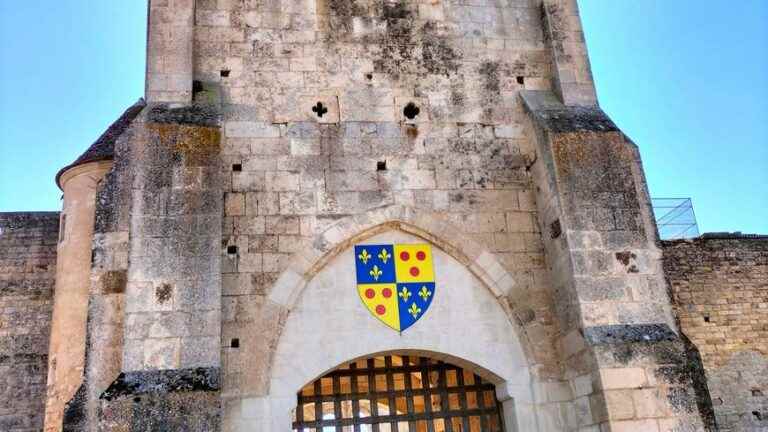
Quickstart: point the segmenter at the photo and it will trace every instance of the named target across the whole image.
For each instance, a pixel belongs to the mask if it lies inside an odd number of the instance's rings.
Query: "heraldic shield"
[[[383,245],[356,245],[354,250],[358,293],[363,303],[372,314],[386,325],[399,332],[406,330],[425,314],[432,302],[435,294],[435,280],[431,247],[426,244],[385,244]]]

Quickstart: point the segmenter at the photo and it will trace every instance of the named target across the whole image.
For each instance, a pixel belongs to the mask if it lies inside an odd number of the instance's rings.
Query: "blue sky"
[[[656,197],[692,197],[701,231],[735,231],[768,233],[768,2],[761,0],[579,0],[601,106],[640,147],[652,196]],[[0,2],[0,211],[59,209],[60,192],[52,182],[57,171],[78,156],[114,119],[143,94],[146,6],[142,1],[105,1],[59,0],[53,1]]]
[[[601,107],[640,148],[652,197],[692,197],[700,232],[733,231],[768,233],[768,0],[579,0],[584,28]]]

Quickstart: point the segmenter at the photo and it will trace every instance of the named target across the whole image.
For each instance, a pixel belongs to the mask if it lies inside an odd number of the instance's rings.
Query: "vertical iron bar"
[[[427,423],[427,432],[434,432],[434,420],[430,414],[432,414],[431,397],[431,387],[429,379],[429,371],[428,366],[427,359],[423,357],[419,357],[419,362],[421,367],[422,381],[422,387],[425,391],[424,395],[425,401],[425,412],[430,419]]]
[[[413,390],[411,379],[411,372],[407,371],[404,374],[404,386],[406,398],[406,408],[407,414],[411,414],[415,413]],[[416,422],[415,420],[409,420],[409,432],[417,432]],[[410,357],[404,355],[403,360],[403,365],[410,364]]]
[[[374,420],[371,427],[373,432],[380,432],[379,423],[375,419],[379,416],[378,409],[378,399],[376,395],[379,391],[379,389],[375,387],[375,376],[374,371],[375,365],[374,360],[375,359],[371,358],[367,360],[368,376],[368,392],[371,410],[370,415]]]
[[[322,405],[321,398],[317,397],[322,395],[321,379],[317,379],[314,384],[314,392],[316,397],[314,407],[315,405],[315,421],[322,421],[323,414],[322,411]]]
[[[359,405],[359,398],[352,398],[352,406],[353,428],[354,432],[360,432],[359,413],[360,408]],[[357,380],[358,376],[355,374],[351,374],[351,389],[352,393],[358,393],[358,384]],[[356,362],[350,363],[350,370],[356,370],[357,366]]]
[[[485,394],[485,390],[475,391],[478,407],[482,413],[480,417],[481,425],[481,431],[486,432],[490,431],[489,420],[488,422],[489,416],[485,414],[485,404],[484,400]],[[475,375],[475,383],[479,383],[482,382],[478,380],[479,376]]]
[[[392,356],[385,356],[385,363],[386,377],[388,398],[390,407],[389,409],[390,415],[397,415],[397,410],[396,403],[393,391],[394,389],[394,379],[392,371]],[[406,431],[399,431],[398,424],[395,420],[390,423],[391,432],[408,432]]]
[[[336,432],[343,432],[341,421],[343,418],[341,407],[341,400],[340,377],[334,374],[332,383],[334,406],[334,415],[335,425]]]
[[[453,432],[452,419],[452,415],[449,404],[447,388],[447,382],[445,368],[439,368],[438,391],[441,396],[441,400],[442,412],[446,414],[445,421],[445,432]]]
[[[455,369],[456,375],[457,384],[459,392],[458,394],[460,407],[461,411],[465,413],[462,417],[462,429],[466,432],[470,432],[469,417],[465,414],[468,408],[467,401],[467,392],[464,384],[463,369]]]

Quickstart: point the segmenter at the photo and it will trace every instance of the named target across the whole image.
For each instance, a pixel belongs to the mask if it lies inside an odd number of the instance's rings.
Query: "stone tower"
[[[45,431],[144,431],[148,430],[231,431],[347,430],[382,431],[703,431],[695,377],[673,316],[638,149],[599,109],[575,0],[150,0],[145,99],[129,109],[95,146],[58,176],[65,194],[53,311]],[[429,313],[402,334],[380,324],[359,301],[355,278],[355,244],[428,244],[433,252],[436,294]],[[479,402],[472,392],[488,392]]]

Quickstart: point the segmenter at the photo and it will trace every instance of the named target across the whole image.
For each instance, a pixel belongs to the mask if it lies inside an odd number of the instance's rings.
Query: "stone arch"
[[[269,300],[286,308],[290,311],[308,282],[337,255],[355,243],[366,239],[383,232],[394,230],[405,232],[421,238],[435,245],[462,264],[498,299],[501,306],[506,312],[519,337],[524,341],[523,348],[530,359],[530,344],[526,335],[502,298],[513,297],[518,294],[515,290],[519,289],[514,280],[493,254],[457,227],[428,213],[409,207],[398,205],[375,208],[365,213],[341,219],[319,234],[314,241],[304,240],[290,260],[287,266],[269,292]]]
[[[517,288],[511,276],[490,252],[456,227],[430,214],[406,206],[387,206],[337,221],[312,241],[305,241],[294,255],[268,294],[268,301],[286,311],[287,317],[274,336],[267,374],[269,381],[265,395],[243,400],[243,411],[255,412],[250,421],[261,418],[263,430],[282,430],[279,418],[285,413],[285,408],[295,402],[295,394],[303,385],[346,360],[379,352],[409,350],[440,355],[482,371],[496,384],[499,398],[504,404],[506,414],[525,430],[536,430],[535,409],[532,396],[531,359],[531,344],[518,322],[513,316],[505,298]],[[390,338],[389,342],[359,350],[349,350],[305,364],[284,365],[285,360],[292,358],[281,351],[281,343],[291,345],[301,332],[290,326],[296,318],[298,304],[307,296],[317,295],[306,287],[322,274],[335,274],[331,270],[323,272],[341,253],[347,253],[355,243],[378,236],[396,233],[425,240],[432,244],[466,274],[464,281],[473,280],[468,288],[484,299],[481,307],[491,311],[484,324],[489,333],[500,334],[491,344],[482,345],[482,338],[477,339],[465,334],[466,346],[454,343],[446,350],[435,349],[441,344],[417,343],[403,345],[400,341]],[[324,345],[311,342],[307,350],[328,351]],[[488,356],[487,345],[493,345],[498,352]],[[474,354],[484,350],[485,359],[473,358]],[[455,330],[459,324],[447,323]],[[290,340],[286,342],[286,332],[290,332]],[[322,334],[335,334],[327,330]],[[509,432],[517,429],[508,427]],[[347,335],[347,340],[355,340]]]

